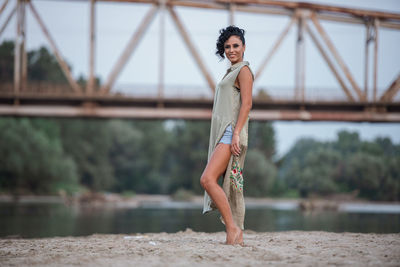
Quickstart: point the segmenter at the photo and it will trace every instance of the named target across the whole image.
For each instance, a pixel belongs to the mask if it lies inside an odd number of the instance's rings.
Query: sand
[[[0,266],[132,266],[281,266],[400,266],[400,233],[390,234],[358,233],[339,233],[319,231],[290,231],[258,233],[251,231],[244,232],[245,247],[238,246],[224,245],[225,232],[211,233],[195,232],[188,230],[170,234],[164,233],[130,234],[94,234],[89,236],[75,237],[63,237],[24,239],[18,239],[0,238]]]

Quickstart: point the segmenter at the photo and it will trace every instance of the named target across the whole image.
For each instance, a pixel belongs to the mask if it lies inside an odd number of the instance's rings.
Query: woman
[[[230,26],[220,30],[220,35],[217,41],[217,49],[216,53],[222,60],[226,56],[232,64],[216,87],[212,113],[208,158],[208,162],[201,176],[200,183],[205,190],[203,214],[216,209],[221,213],[221,220],[226,226],[226,244],[238,244],[243,245],[244,218],[245,208],[243,196],[243,180],[242,171],[247,148],[249,113],[252,107],[252,89],[254,77],[253,73],[249,67],[249,61],[243,61],[245,47],[244,30],[234,26]],[[218,184],[218,179],[223,175],[223,184],[222,189]]]

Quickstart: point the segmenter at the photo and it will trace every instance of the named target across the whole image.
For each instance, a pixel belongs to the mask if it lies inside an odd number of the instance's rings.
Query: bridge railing
[[[161,98],[158,94],[158,84],[145,84],[117,83],[113,89],[105,96],[123,96],[133,98],[172,99],[204,99],[213,100],[213,94],[209,91],[207,87],[201,85],[179,84],[169,84],[164,87],[164,93]],[[36,97],[45,96],[56,96],[60,97],[72,95],[80,95],[75,93],[69,84],[65,83],[59,83],[44,81],[31,81],[25,86],[21,87],[19,95],[35,95]],[[259,87],[253,89],[253,100],[260,100],[293,101],[293,88],[275,86],[273,87]],[[325,88],[319,87],[308,87],[305,93],[304,101],[347,101],[346,95],[336,88],[332,87]],[[6,83],[0,83],[0,95],[7,95],[9,96],[14,94],[14,83],[8,82]],[[378,88],[379,95],[384,93],[385,88]],[[394,98],[394,102],[400,101],[400,95]],[[101,87],[97,87],[94,92],[99,92]],[[84,92],[81,96],[85,96]]]

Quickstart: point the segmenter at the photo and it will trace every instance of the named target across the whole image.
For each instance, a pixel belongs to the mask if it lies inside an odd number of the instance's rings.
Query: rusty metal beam
[[[20,102],[18,106],[13,105],[15,95],[12,90],[8,92],[0,91],[0,116],[57,116],[64,117],[75,116],[98,117],[160,118],[178,118],[195,119],[212,111],[212,99],[186,98],[168,98],[160,99],[156,97],[148,98],[129,97],[121,95],[104,95],[96,94],[92,95],[82,94],[78,95],[72,92],[67,92],[63,95],[50,92],[44,95],[35,93],[23,92],[19,95]],[[268,120],[326,120],[349,121],[390,121],[394,122],[399,120],[400,108],[400,102],[359,102],[337,101],[320,101],[266,100],[254,98],[251,119]],[[400,84],[400,74],[397,80]],[[275,118],[272,114],[279,114]],[[161,100],[163,105],[158,105]]]
[[[360,100],[364,101],[366,97],[365,96],[362,92],[360,88],[355,81],[352,74],[351,74],[349,69],[337,51],[333,43],[326,32],[321,25],[316,17],[315,13],[313,12],[312,12],[310,17],[317,30],[336,60],[349,81],[353,87],[353,88],[357,94],[359,99]]]
[[[17,8],[17,3],[14,8],[13,8],[8,16],[4,22],[2,27],[0,29],[0,36],[1,36],[8,24],[15,12],[16,12]]]
[[[26,9],[25,4],[26,6],[26,0],[24,0],[23,2],[22,0],[21,11],[21,61],[21,87],[24,88],[27,86],[27,60],[26,41],[26,35],[27,33],[26,28],[27,30],[26,23]]]
[[[289,22],[278,37],[271,49],[260,65],[260,66],[256,72],[255,79],[256,79],[260,76],[262,72],[265,68],[269,62],[280,46],[282,42],[287,35],[289,31],[292,26],[296,21],[297,20],[297,16],[293,15],[290,20]]]
[[[116,79],[132,54],[138,43],[143,35],[144,32],[150,24],[158,8],[156,5],[153,5],[143,19],[140,25],[137,30],[131,38],[122,54],[113,68],[105,84],[101,89],[101,93],[105,94],[109,92]]]
[[[14,92],[16,96],[16,104],[18,104],[18,95],[21,90],[21,48],[22,50],[21,42],[22,28],[21,21],[21,17],[23,14],[21,12],[21,8],[22,4],[21,0],[17,0],[16,13],[16,34],[14,52]]]
[[[10,0],[5,0],[0,8],[0,17],[2,13],[5,9],[9,1]]]
[[[33,5],[32,1],[28,1],[28,3],[33,14],[45,36],[48,40],[55,56],[68,81],[72,88],[76,93],[82,93],[82,90],[72,76],[67,64],[64,60],[55,43],[41,18]]]
[[[332,13],[337,13],[346,14],[350,16],[361,17],[374,17],[382,19],[393,20],[400,20],[400,14],[387,12],[374,11],[362,9],[351,8],[347,8],[336,6],[327,5],[310,3],[302,2],[284,1],[262,0],[217,0],[213,1],[195,0],[186,1],[184,0],[168,0],[167,3],[169,5],[183,5],[195,7],[203,7],[207,8],[218,3],[227,5],[233,3],[237,5],[253,5],[262,6],[279,7],[283,9],[291,9],[293,10],[301,8],[306,9],[321,11]],[[104,2],[124,2],[147,3],[151,3],[155,4],[159,2],[156,0],[98,0]]]
[[[336,15],[322,14],[318,14],[317,12],[316,17],[320,20],[322,20],[334,22],[339,22],[353,24],[364,25],[365,23],[365,18],[345,17],[339,17]],[[398,30],[400,30],[400,22],[392,22],[382,21],[380,26],[383,28]]]
[[[234,25],[235,23],[235,13],[236,5],[234,4],[229,4],[229,13],[228,24],[230,25]]]
[[[364,112],[335,112],[313,111],[263,111],[251,111],[250,116],[250,120],[259,120],[263,121],[267,120],[298,121],[337,121],[360,122],[400,122],[400,113],[394,113],[388,114],[384,113]]]
[[[364,61],[365,59],[364,68],[364,94],[367,100],[368,99],[369,99],[368,85],[369,83],[369,44],[371,39],[370,34],[370,23],[368,20],[366,23],[366,35],[365,46]]]
[[[216,91],[215,90],[215,84],[204,63],[191,41],[189,36],[178,16],[174,10],[171,6],[167,6],[167,8],[171,15],[184,41],[191,53],[199,67],[201,71],[205,77],[212,92]]]
[[[211,9],[219,9],[224,10],[228,4],[235,4],[237,11],[273,14],[284,15],[288,15],[295,10],[301,8],[311,10],[318,12],[318,18],[324,20],[337,21],[349,23],[363,24],[363,20],[365,17],[378,18],[383,21],[381,26],[391,28],[400,29],[400,14],[394,13],[376,11],[354,8],[346,8],[335,6],[298,2],[283,1],[237,0],[220,0],[212,1],[190,0],[170,0],[166,3],[171,6],[176,6],[193,7]],[[147,3],[151,3],[158,4],[157,0],[150,1],[142,0],[98,0],[104,2],[124,2]]]
[[[299,10],[295,13],[298,13],[297,20],[297,24],[298,26],[295,51],[295,82],[294,99],[304,101],[304,97],[305,75],[305,46],[304,29],[305,19],[303,10]]]
[[[304,26],[306,30],[309,34],[312,40],[325,60],[328,66],[329,67],[341,86],[347,97],[349,101],[354,102],[354,98],[347,87],[342,79],[331,61],[316,37],[309,27],[308,26],[305,22]]]
[[[374,29],[375,33],[374,38],[374,55],[373,82],[373,101],[376,102],[377,100],[377,82],[378,76],[377,78],[378,64],[378,50],[379,30],[379,19],[375,18],[377,19],[374,19]]]
[[[88,94],[92,94],[94,90],[95,80],[95,41],[96,37],[95,32],[95,23],[96,19],[95,14],[96,16],[95,9],[95,4],[96,0],[91,0],[90,3],[90,12],[89,16],[90,24],[89,54],[89,74],[88,81],[86,89],[86,93]]]
[[[167,0],[167,5],[172,6],[192,7],[209,9],[226,10],[228,5],[232,3],[236,5],[235,10],[245,12],[281,15],[291,15],[295,9],[302,8],[317,12],[317,16],[319,19],[339,22],[359,24],[364,24],[364,18],[368,17],[373,18],[378,18],[382,21],[380,26],[385,28],[400,29],[400,14],[396,13],[383,12],[354,8],[345,8],[334,6],[298,2],[282,1],[262,1],[256,0],[252,1],[246,0],[239,1],[231,0],[220,1],[188,0]],[[147,3],[157,5],[162,0],[96,0],[100,2],[106,2],[139,3]],[[89,0],[79,0],[82,1],[91,1]]]
[[[246,6],[238,5],[235,10],[248,13],[268,14],[271,15],[276,15],[291,16],[293,12],[291,9],[282,9],[274,8],[259,6]],[[333,22],[338,22],[354,24],[363,25],[365,22],[363,17],[346,17],[340,16],[336,14],[316,13],[316,17],[320,20],[330,21]],[[399,30],[400,28],[400,22],[396,22],[382,21],[380,26],[384,28],[394,29]],[[221,7],[215,7],[215,9],[223,9],[222,5]],[[315,12],[319,12],[317,10],[311,9]],[[183,4],[175,4],[181,6]]]
[[[26,40],[26,25],[25,4],[26,4],[25,0],[18,0],[17,2],[16,15],[16,21],[17,19],[16,28],[16,34],[14,52],[15,56],[14,57],[14,91],[16,95],[15,104],[19,104],[18,95],[21,92],[22,88],[26,86],[27,76],[27,65]]]
[[[71,106],[24,106],[0,105],[0,116],[49,117],[70,117],[105,118],[125,118],[148,119],[187,119],[210,120],[212,111],[208,109],[182,108],[167,108],[123,107],[106,107],[84,106],[75,107]],[[361,121],[378,122],[400,122],[400,113],[392,113],[388,114],[384,113],[362,112],[337,112],[315,111],[292,111],[270,110],[252,110],[249,115],[251,120],[266,121],[272,120],[291,121],[350,121],[357,122]]]
[[[159,69],[158,94],[158,98],[160,99],[164,97],[164,82],[165,54],[165,14],[166,10],[165,4],[165,0],[164,0],[160,6],[159,7],[159,13],[160,17],[159,24]]]
[[[231,3],[248,5],[250,4],[266,6],[282,7],[283,8],[296,10],[297,9],[305,9],[323,11],[331,13],[335,13],[348,14],[349,16],[364,17],[371,17],[390,20],[391,19],[396,20],[400,20],[400,14],[395,13],[374,11],[360,9],[348,8],[326,5],[310,3],[302,2],[280,1],[264,0],[217,0],[214,2],[225,3]]]
[[[400,89],[400,72],[398,75],[391,84],[388,89],[384,92],[380,98],[380,101],[392,101],[394,97],[398,92]]]
[[[126,118],[149,119],[170,119],[174,118],[187,119],[207,119],[211,118],[211,110],[197,109],[183,109],[178,108],[172,109],[156,108],[124,107],[120,108],[112,107],[97,107],[89,106],[85,107],[61,106],[6,106],[0,105],[0,116],[8,116],[57,117],[80,117],[103,118]]]

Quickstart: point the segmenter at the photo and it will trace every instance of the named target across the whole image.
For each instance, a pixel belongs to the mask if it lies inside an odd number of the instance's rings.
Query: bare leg
[[[217,181],[220,175],[224,173],[227,167],[231,155],[230,146],[229,144],[225,144],[219,143],[216,147],[205,169],[202,174],[200,182],[202,186],[207,192],[217,207],[221,214],[224,220],[227,234],[226,241],[227,244],[238,244],[241,236],[242,231],[234,222],[232,217],[232,213],[226,195],[222,188],[218,185]]]

